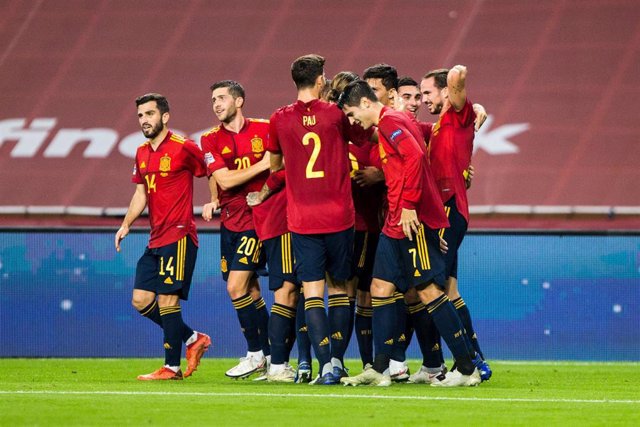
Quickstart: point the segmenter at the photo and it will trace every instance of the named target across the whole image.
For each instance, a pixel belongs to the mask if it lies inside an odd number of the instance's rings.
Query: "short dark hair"
[[[398,88],[402,87],[403,86],[413,86],[418,87],[419,85],[418,84],[412,77],[408,76],[403,76],[398,79]]]
[[[362,98],[364,97],[374,102],[378,102],[378,99],[373,90],[365,80],[357,80],[348,84],[340,96],[337,103],[339,108],[342,109],[346,106],[354,107],[359,105]]]
[[[135,99],[136,107],[151,101],[155,101],[159,110],[161,114],[168,113],[170,110],[169,104],[167,100],[163,95],[156,93],[148,93]]]
[[[393,89],[398,89],[398,76],[397,69],[393,66],[386,64],[382,63],[369,67],[364,70],[363,77],[364,80],[381,78],[383,86],[388,90]]]
[[[447,87],[447,78],[449,69],[445,68],[438,69],[432,70],[425,74],[423,79],[427,79],[433,77],[435,85],[438,89],[442,89]]]
[[[292,78],[298,89],[313,87],[318,76],[323,75],[324,71],[325,58],[316,54],[308,54],[298,58],[291,64],[291,72]]]
[[[348,71],[343,71],[336,74],[331,81],[330,88],[326,100],[330,102],[337,102],[340,95],[346,86],[350,83],[354,81],[359,80],[359,76],[355,73]]]
[[[214,83],[210,86],[210,90],[213,91],[219,88],[228,88],[229,94],[235,99],[240,97],[246,100],[245,95],[245,91],[241,84],[236,81],[232,80],[223,80]]]

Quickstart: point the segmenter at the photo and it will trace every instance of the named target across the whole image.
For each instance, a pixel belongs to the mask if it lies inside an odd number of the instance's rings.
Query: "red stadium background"
[[[491,116],[477,137],[474,165],[478,175],[469,194],[476,226],[572,227],[566,219],[583,218],[578,227],[634,228],[639,226],[640,119],[634,102],[640,94],[640,6],[635,0],[561,0],[353,1],[161,1],[70,0],[63,2],[1,0],[0,9],[0,221],[5,224],[79,222],[82,215],[118,214],[128,205],[133,189],[130,178],[135,149],[144,139],[138,127],[133,99],[151,90],[168,96],[172,109],[170,127],[194,138],[216,123],[210,107],[209,84],[220,79],[238,79],[247,89],[246,116],[268,118],[275,108],[293,101],[296,92],[289,74],[290,63],[299,55],[314,52],[327,57],[327,77],[343,70],[361,71],[374,63],[386,62],[418,80],[427,70],[464,63],[469,69],[467,85],[470,100],[484,104]],[[205,203],[208,194],[204,180],[197,184],[196,203]],[[434,120],[423,110],[420,119]]]

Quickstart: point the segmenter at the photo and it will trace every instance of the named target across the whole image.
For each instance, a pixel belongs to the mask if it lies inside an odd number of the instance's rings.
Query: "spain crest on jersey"
[[[261,157],[263,152],[264,152],[264,148],[263,139],[259,137],[256,135],[255,137],[251,139],[252,153],[253,151],[255,158],[259,158]]]
[[[440,126],[440,119],[433,125],[432,129],[431,134],[432,132],[432,136],[436,136],[439,132]]]
[[[161,176],[165,177],[165,176],[169,175],[167,174],[171,169],[171,159],[168,154],[164,153],[166,154],[164,156],[160,158],[159,169],[161,173]]]

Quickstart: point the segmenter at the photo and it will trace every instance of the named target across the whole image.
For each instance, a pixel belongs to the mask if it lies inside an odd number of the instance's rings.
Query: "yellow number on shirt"
[[[243,158],[238,158],[234,159],[234,162],[237,166],[237,170],[250,168],[249,167],[251,166],[249,157],[241,157]]]
[[[152,175],[145,175],[145,179],[147,183],[147,192],[150,194],[153,189],[153,192],[156,192],[156,185],[155,178],[155,174],[150,174]]]
[[[312,153],[307,165],[306,170],[306,178],[310,179],[315,178],[324,178],[324,171],[314,171],[313,168],[318,157],[320,152],[321,147],[321,143],[320,138],[315,132],[309,132],[304,135],[302,142],[304,146],[309,145],[311,139],[313,141],[314,145]]]

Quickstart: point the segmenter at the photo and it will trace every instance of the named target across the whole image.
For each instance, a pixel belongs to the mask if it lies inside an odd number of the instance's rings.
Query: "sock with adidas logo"
[[[456,299],[451,301],[457,311],[459,317],[462,323],[469,341],[475,350],[480,356],[484,360],[483,354],[480,348],[476,333],[475,333],[472,322],[470,312],[463,299],[460,297]]]
[[[164,337],[165,359],[165,364],[169,366],[180,366],[180,362],[182,350],[182,335],[183,323],[181,313],[181,307],[179,306],[174,306],[160,307],[159,310],[163,325]]]
[[[269,322],[269,337],[271,352],[271,364],[282,365],[289,359],[289,351],[290,347],[287,341],[291,335],[291,331],[295,326],[295,309],[278,303],[273,303],[271,310],[271,314]]]
[[[261,296],[259,299],[254,302],[256,309],[256,315],[258,331],[260,341],[262,350],[264,355],[267,356],[271,354],[268,331],[269,320],[269,313],[264,300]]]
[[[324,300],[319,297],[310,297],[305,300],[305,314],[308,331],[308,335],[319,363],[320,368],[325,370],[327,365],[331,366],[331,344],[329,336],[329,324],[324,305]]]
[[[398,316],[394,297],[372,297],[373,315],[372,324],[374,348],[375,352],[374,367],[376,366],[376,361],[383,360],[388,360],[394,352],[394,346],[398,333],[397,324]],[[379,372],[384,372],[377,369],[375,369]]]
[[[355,323],[355,331],[360,355],[363,366],[369,364],[373,364],[373,346],[372,323],[372,307],[356,306]]]
[[[231,301],[236,311],[242,331],[247,342],[248,351],[255,352],[262,350],[257,323],[257,313],[255,305],[249,293]]]
[[[338,359],[342,365],[344,355],[348,345],[349,327],[351,324],[349,317],[351,313],[349,301],[347,294],[336,294],[328,296],[328,317],[330,330],[331,344],[331,354],[332,358]]]
[[[426,306],[421,302],[419,302],[408,306],[412,319],[412,321],[415,326],[415,334],[423,356],[423,366],[430,368],[440,368],[442,361],[442,353],[440,335],[433,321],[432,317],[428,312]]]
[[[312,360],[311,355],[311,343],[308,334],[308,329],[306,321],[305,306],[305,300],[303,292],[301,290],[298,301],[296,317],[296,339],[298,354],[298,362],[306,362],[311,363]]]

